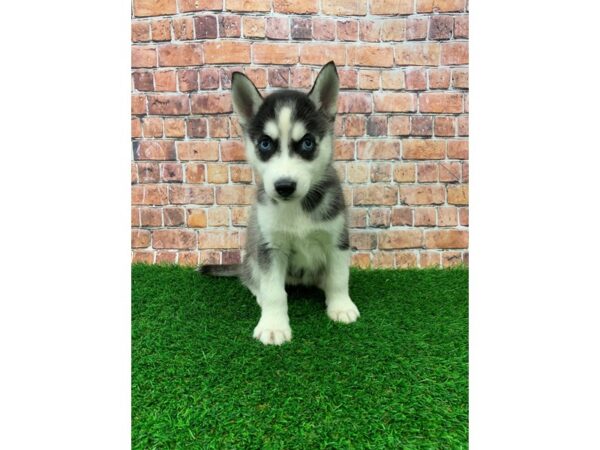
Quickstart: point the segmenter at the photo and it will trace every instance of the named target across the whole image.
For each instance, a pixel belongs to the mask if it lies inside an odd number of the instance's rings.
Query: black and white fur
[[[252,82],[243,73],[235,72],[232,79],[232,96],[234,111],[238,114],[243,133],[247,159],[260,177],[256,202],[252,209],[248,225],[246,250],[243,264],[236,266],[202,266],[201,272],[217,275],[237,275],[256,297],[262,311],[260,319],[254,330],[254,337],[263,343],[279,345],[291,340],[292,335],[287,310],[286,284],[315,285],[325,292],[328,317],[335,321],[349,323],[356,321],[360,313],[348,294],[349,264],[350,256],[346,209],[341,185],[332,164],[333,156],[333,127],[337,106],[339,79],[334,63],[330,62],[322,68],[309,94],[291,90],[278,91],[263,98]]]

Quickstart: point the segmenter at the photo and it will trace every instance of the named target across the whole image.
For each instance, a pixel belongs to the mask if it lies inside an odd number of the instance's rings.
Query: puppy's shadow
[[[302,315],[315,310],[321,310],[325,309],[325,295],[323,291],[316,287],[301,285],[286,285],[285,288],[288,295],[289,305]]]

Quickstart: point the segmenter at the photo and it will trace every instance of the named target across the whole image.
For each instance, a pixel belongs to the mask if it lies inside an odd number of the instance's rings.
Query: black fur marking
[[[330,191],[333,194],[329,196],[329,203],[326,210],[321,214],[321,220],[328,221],[326,220],[331,220],[339,215],[345,208],[345,203],[341,186],[337,185]]]
[[[323,178],[311,188],[305,197],[302,201],[302,207],[305,212],[312,212],[320,206],[327,192],[331,192],[334,195],[331,196],[331,203],[323,214],[322,220],[329,220],[336,216],[344,207],[343,194],[339,180],[333,167],[330,167]]]
[[[350,247],[349,238],[349,234],[348,230],[345,226],[341,234],[338,239],[337,248],[341,250],[348,250]]]

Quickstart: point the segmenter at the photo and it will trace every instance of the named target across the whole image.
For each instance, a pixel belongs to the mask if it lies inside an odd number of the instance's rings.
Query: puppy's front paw
[[[327,314],[333,321],[350,324],[356,321],[360,315],[359,311],[355,304],[349,298],[342,300],[334,301],[328,304],[327,309]]]
[[[263,317],[262,316],[254,330],[253,337],[259,340],[266,345],[280,345],[291,340],[292,336],[292,332],[287,317],[283,318],[268,318]]]

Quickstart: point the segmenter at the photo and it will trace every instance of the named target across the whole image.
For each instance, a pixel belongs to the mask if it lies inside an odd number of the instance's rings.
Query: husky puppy
[[[346,210],[341,185],[333,166],[333,130],[339,87],[339,79],[334,62],[329,62],[321,70],[309,94],[291,90],[281,90],[263,98],[250,79],[240,72],[233,73],[232,82],[233,108],[241,124],[247,159],[260,177],[256,201],[252,208],[249,220],[244,261],[241,265],[205,265],[199,269],[204,273],[223,276],[238,276],[256,297],[261,309],[261,317],[252,335],[264,344],[280,345],[291,340],[292,333],[288,319],[286,285],[300,284],[319,287],[325,292],[327,313],[332,320],[345,323],[355,322],[360,315],[348,292],[350,250]]]

